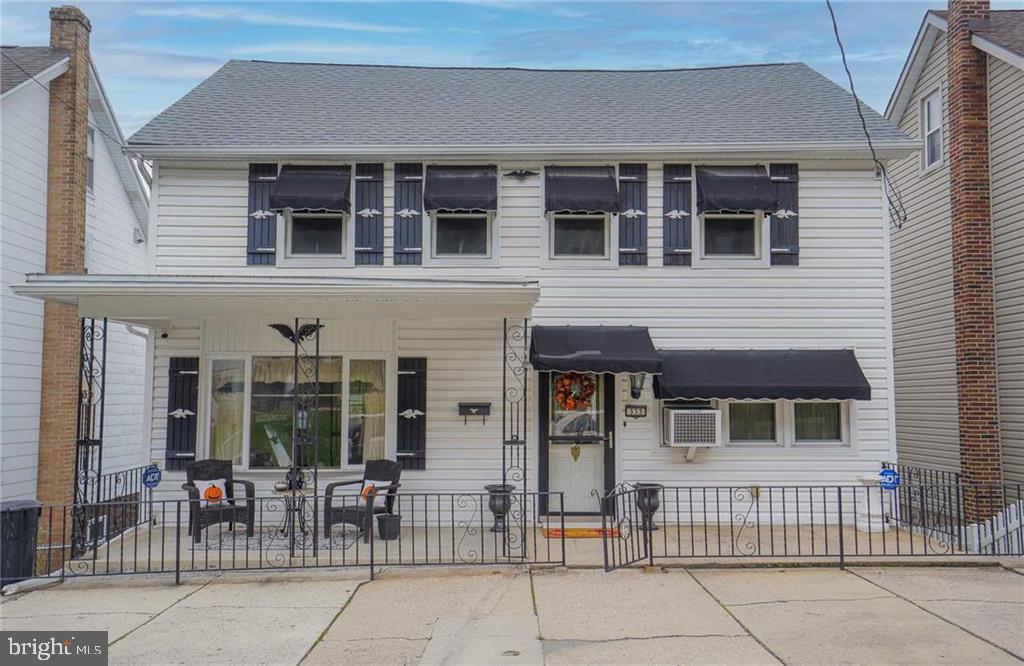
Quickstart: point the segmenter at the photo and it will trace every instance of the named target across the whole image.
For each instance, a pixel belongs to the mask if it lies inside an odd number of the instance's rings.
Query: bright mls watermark
[[[90,666],[106,666],[108,662],[108,633],[103,631],[0,631],[0,655],[4,655],[3,664],[12,666],[43,663],[61,665]]]

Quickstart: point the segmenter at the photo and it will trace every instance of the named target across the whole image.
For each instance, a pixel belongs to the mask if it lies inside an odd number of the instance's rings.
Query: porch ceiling
[[[290,317],[340,319],[409,318],[526,317],[540,294],[537,282],[518,280],[401,279],[263,276],[221,276],[29,274],[23,284],[12,287],[14,293],[50,301],[77,305],[81,317],[105,317],[124,322],[151,325],[175,319]]]

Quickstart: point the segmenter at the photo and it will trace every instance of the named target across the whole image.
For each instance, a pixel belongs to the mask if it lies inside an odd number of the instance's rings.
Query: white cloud
[[[224,60],[214,57],[148,49],[131,45],[115,45],[117,46],[96,48],[93,52],[101,72],[108,77],[117,77],[125,79],[144,79],[170,81],[191,81],[205,79],[224,64]]]
[[[232,55],[251,57],[276,54],[326,56],[383,64],[448,65],[466,62],[469,58],[466,53],[413,44],[372,44],[317,41],[292,41],[260,43],[237,47],[231,50]]]
[[[322,17],[307,17],[219,7],[184,6],[186,7],[148,7],[135,10],[135,14],[150,17],[175,18],[214,21],[236,21],[249,24],[260,25],[300,27],[378,33],[405,33],[418,32],[418,28],[351,21]]]

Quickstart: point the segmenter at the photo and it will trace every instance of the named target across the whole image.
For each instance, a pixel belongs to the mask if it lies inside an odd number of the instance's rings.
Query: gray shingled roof
[[[288,146],[502,146],[579,144],[652,145],[824,142],[863,142],[864,137],[851,95],[808,66],[799,63],[663,71],[610,71],[438,68],[292,63],[232,60],[129,138],[129,144],[216,147]],[[875,140],[905,140],[909,137],[866,106],[867,123]]]
[[[1019,55],[1024,56],[1024,10],[993,10],[990,14],[990,28],[983,30],[975,30],[974,33]],[[948,10],[930,10],[944,20],[948,20]]]
[[[0,58],[0,94],[4,94],[14,88],[28,80],[30,76],[35,76],[57,63],[61,60],[68,57],[68,52],[63,49],[44,47],[0,46],[3,54]]]

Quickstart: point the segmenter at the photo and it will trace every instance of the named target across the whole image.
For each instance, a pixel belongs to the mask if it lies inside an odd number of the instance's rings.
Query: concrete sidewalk
[[[608,574],[598,570],[450,569],[387,571],[370,583],[358,572],[324,571],[254,576],[231,574],[191,578],[177,588],[162,578],[74,580],[53,588],[3,598],[0,610],[2,629],[95,629],[109,631],[111,663],[167,664],[196,663],[564,664],[805,663],[1021,663],[1024,658],[1024,569],[932,566],[850,568],[624,570]]]

